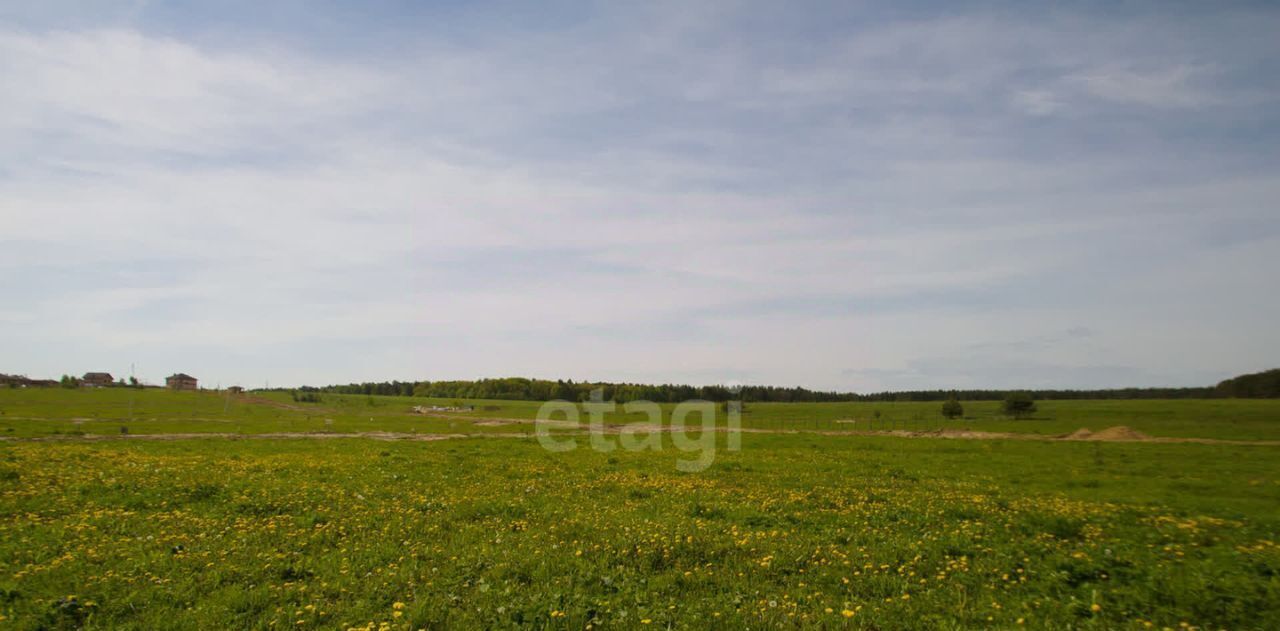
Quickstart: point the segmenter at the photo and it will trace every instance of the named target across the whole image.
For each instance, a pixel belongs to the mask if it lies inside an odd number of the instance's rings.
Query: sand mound
[[[975,439],[990,439],[1021,438],[1019,436],[1003,433],[976,431],[964,429],[949,428],[945,428],[935,432],[920,432],[915,435],[919,437],[928,437],[930,436],[948,438]]]
[[[1152,440],[1151,436],[1126,426],[1115,426],[1095,432],[1083,427],[1072,433],[1060,436],[1060,440],[1077,441],[1133,441]]]
[[[1094,433],[1089,440],[1115,441],[1134,440],[1147,440],[1152,438],[1146,434],[1125,426],[1116,426]]]

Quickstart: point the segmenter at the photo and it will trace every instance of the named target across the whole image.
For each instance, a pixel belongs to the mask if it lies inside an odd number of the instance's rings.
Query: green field
[[[377,431],[437,433],[460,433],[530,431],[530,427],[476,425],[468,419],[504,418],[534,420],[541,403],[528,401],[454,400],[382,396],[324,395],[320,403],[294,403],[288,393],[276,392],[231,396],[210,392],[173,392],[151,389],[0,389],[0,436],[33,436],[82,433],[119,434],[122,427],[135,434],[186,432],[246,433],[285,432],[354,432]],[[938,402],[854,403],[747,403],[741,420],[745,428],[810,431],[971,429],[985,431],[1056,435],[1086,428],[1095,431],[1122,424],[1152,436],[1244,440],[1280,440],[1280,399],[1214,399],[1198,400],[1040,401],[1034,419],[1013,421],[999,415],[999,401],[964,402],[965,418],[949,421],[942,419]],[[452,405],[460,403],[475,406],[472,412],[427,417],[410,412],[417,405]],[[643,422],[648,418],[639,414],[625,414],[620,407],[604,416],[607,423]],[[662,405],[665,423],[673,406]]]
[[[318,404],[292,404],[287,394],[231,399],[211,393],[54,389],[0,391],[0,540],[0,627],[27,629],[389,628],[827,628],[1276,629],[1280,621],[1280,447],[1266,445],[960,440],[818,433],[879,409],[881,422],[937,424],[935,404],[749,404],[747,426],[799,429],[799,433],[744,433],[741,451],[725,451],[727,436],[717,434],[714,464],[700,473],[681,473],[670,435],[660,451],[592,451],[582,435],[577,449],[556,454],[505,426],[408,414],[417,399],[330,397]],[[1124,424],[1154,435],[1273,439],[1280,416],[1277,401],[1042,402],[1039,420],[1005,421],[983,404],[968,404],[964,427],[1049,433]],[[84,440],[94,433],[120,438],[123,424],[131,436],[170,432],[228,433],[385,431],[467,435],[447,440],[283,439]],[[477,401],[476,417],[533,417],[537,404]]]

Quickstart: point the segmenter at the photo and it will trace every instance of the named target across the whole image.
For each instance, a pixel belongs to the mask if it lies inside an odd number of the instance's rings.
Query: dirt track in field
[[[1124,426],[1117,426],[1096,432],[1083,428],[1069,434],[1055,435],[946,429],[929,431],[890,430],[882,431],[862,430],[830,431],[742,428],[740,432],[750,434],[809,434],[829,436],[868,436],[972,440],[1018,440],[1064,442],[1186,443],[1232,445],[1280,446],[1280,440],[1241,440],[1175,437],[1154,437]],[[259,439],[368,439],[388,441],[433,441],[464,438],[532,438],[534,434],[525,432],[417,433],[371,431],[342,433],[326,432],[278,432],[256,433],[198,432],[151,434],[98,434],[64,435],[17,438],[0,436],[0,441],[43,442],[94,442],[128,440],[163,441],[198,439],[221,439],[236,440]],[[596,431],[585,425],[558,421],[552,427],[563,430],[577,428],[581,431],[556,431],[552,436],[563,437],[588,434],[597,431],[607,434],[665,432],[673,431],[671,427],[646,424],[608,425]],[[512,419],[475,419],[478,426],[515,425],[532,422]],[[728,428],[718,427],[716,431],[725,432]]]
[[[97,442],[131,440],[156,441],[167,441],[197,439],[217,439],[240,440],[263,439],[313,439],[318,440],[341,439],[369,439],[389,441],[403,440],[420,441],[431,441],[478,436],[509,437],[526,437],[528,434],[508,433],[478,434],[436,434],[381,432],[332,433],[284,432],[250,433],[245,434],[218,432],[200,432],[149,434],[102,434],[65,435],[24,438],[6,438],[2,440],[29,442]]]
[[[825,435],[850,435],[891,436],[911,438],[930,438],[984,440],[1032,440],[1056,442],[1125,442],[1148,443],[1182,443],[1280,446],[1280,440],[1244,440],[1180,437],[1155,437],[1124,426],[1116,426],[1096,432],[1083,428],[1067,434],[1051,435],[1008,432],[990,432],[967,430],[910,431],[906,430],[880,431],[854,431],[816,432]]]

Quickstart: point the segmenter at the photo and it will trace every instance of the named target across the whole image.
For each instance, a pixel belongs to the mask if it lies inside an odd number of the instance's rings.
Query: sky
[[[1036,5],[1029,3],[525,2],[79,2],[0,3],[0,372],[46,377],[100,370],[156,382],[179,370],[221,387],[519,376],[643,382],[771,384],[852,391],[929,388],[1077,388],[1204,385],[1280,363],[1280,7],[1268,4],[1143,2]]]

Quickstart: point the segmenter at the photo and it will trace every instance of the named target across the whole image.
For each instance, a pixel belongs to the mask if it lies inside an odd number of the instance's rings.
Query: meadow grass
[[[323,403],[294,403],[287,393],[232,395],[210,391],[179,392],[157,389],[104,388],[71,390],[56,388],[0,389],[0,437],[74,436],[80,434],[112,435],[123,434],[214,433],[251,434],[282,432],[321,432],[344,433],[381,431],[453,434],[514,431],[500,426],[474,425],[465,418],[453,419],[412,414],[412,406],[431,404],[427,399],[328,395]]]
[[[381,396],[325,395],[320,403],[296,403],[283,391],[236,396],[210,392],[173,392],[156,389],[0,389],[0,437],[85,433],[118,434],[123,426],[131,433],[215,432],[238,433],[291,432],[354,432],[383,431],[428,433],[529,432],[531,427],[476,425],[469,420],[495,418],[533,420],[542,403],[526,401],[463,400]],[[1059,436],[1083,428],[1096,431],[1121,424],[1153,436],[1242,440],[1280,440],[1280,399],[1215,399],[1201,400],[1040,401],[1033,419],[1013,420],[1001,416],[998,402],[964,402],[965,418],[948,421],[940,416],[940,402],[747,403],[741,420],[745,428],[804,431],[969,429]],[[458,404],[474,406],[472,412],[430,416],[412,414],[410,408],[420,405],[452,406]],[[620,407],[604,415],[605,422],[613,424],[648,421],[645,415],[624,413]],[[664,424],[669,421],[673,405],[661,405]],[[724,424],[724,412],[717,407],[718,423]]]
[[[0,623],[19,629],[389,628],[861,628],[884,629],[1026,627],[1037,628],[1280,628],[1280,490],[1274,447],[1188,444],[965,441],[857,436],[747,434],[741,452],[725,452],[702,474],[679,473],[672,452],[546,452],[531,438],[472,438],[427,442],[338,439],[0,443]]]

